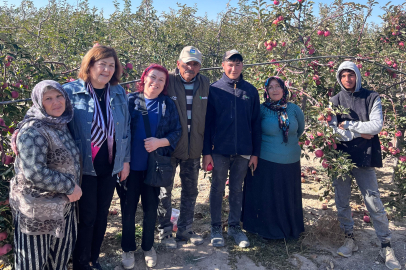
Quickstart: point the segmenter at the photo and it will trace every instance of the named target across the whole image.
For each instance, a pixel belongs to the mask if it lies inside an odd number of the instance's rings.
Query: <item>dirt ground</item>
[[[205,241],[202,245],[196,246],[183,242],[178,242],[178,248],[174,250],[167,249],[159,244],[157,237],[154,245],[158,255],[158,265],[152,269],[200,269],[204,270],[253,269],[291,269],[314,270],[319,269],[328,270],[339,269],[376,270],[387,269],[378,254],[380,245],[372,225],[363,221],[364,207],[358,190],[354,190],[351,201],[355,223],[355,236],[360,250],[348,258],[337,256],[336,251],[343,239],[336,216],[334,196],[328,197],[328,210],[322,210],[322,203],[319,199],[320,195],[324,193],[324,188],[320,189],[322,182],[327,180],[318,161],[302,159],[302,170],[306,175],[305,181],[302,185],[305,231],[300,240],[279,240],[267,241],[252,234],[247,233],[251,244],[250,248],[242,249],[235,245],[233,240],[227,237],[226,231],[224,231],[226,246],[222,248],[215,248],[211,246],[209,237],[210,231],[209,197],[210,183],[208,176],[204,177],[204,171],[200,173],[198,186],[199,192],[195,213],[194,230],[203,236]],[[100,257],[100,262],[104,269],[122,270],[121,263],[121,216],[118,196],[115,194],[110,210],[118,212],[109,216],[108,226]],[[389,208],[390,226],[392,233],[392,246],[402,266],[406,268],[406,218],[398,215],[400,207],[405,207],[403,198],[403,204],[397,205],[398,208]],[[393,162],[386,160],[383,168],[377,169],[377,173],[383,204],[392,201],[396,196],[396,185],[392,182]],[[172,206],[179,209],[181,188],[178,175],[175,179]],[[136,252],[136,263],[135,270],[147,269],[143,257],[142,251],[139,247]],[[140,243],[142,212],[142,208],[139,204],[136,220],[137,228],[136,233],[138,242]],[[226,195],[223,201],[223,220],[225,225],[229,210],[227,199],[228,192],[226,188]],[[316,176],[308,172],[316,169]],[[316,181],[315,177],[321,177],[321,182]],[[2,269],[11,269],[11,267],[6,267]]]
[[[156,239],[155,247],[158,255],[158,265],[152,269],[217,269],[221,270],[234,269],[301,269],[305,270],[320,269],[377,269],[386,269],[378,253],[380,245],[372,225],[363,221],[364,209],[358,190],[354,191],[351,201],[355,220],[355,234],[359,249],[351,258],[342,258],[335,253],[343,240],[336,217],[334,194],[329,201],[327,210],[322,210],[322,202],[318,198],[323,193],[323,189],[319,190],[321,185],[307,169],[319,171],[316,176],[323,179],[322,166],[316,161],[302,159],[302,171],[307,175],[305,183],[302,183],[303,205],[305,224],[305,231],[301,239],[297,241],[291,240],[287,242],[283,240],[265,241],[255,235],[247,234],[251,243],[251,248],[242,249],[235,245],[232,239],[228,239],[225,232],[226,246],[222,248],[213,248],[210,243],[210,225],[209,200],[210,182],[208,176],[204,177],[203,171],[199,177],[199,193],[195,213],[194,230],[205,238],[204,244],[197,246],[183,242],[178,242],[178,248],[174,250],[167,249],[159,244]],[[100,262],[105,269],[112,269],[119,270],[123,269],[120,264],[121,256],[120,240],[121,236],[121,221],[119,199],[116,194],[110,210],[117,210],[118,214],[109,216],[109,223],[102,249]],[[401,264],[405,267],[406,259],[406,222],[404,217],[400,217],[390,213],[390,228],[392,232],[392,245]],[[396,186],[392,181],[392,161],[385,161],[385,166],[377,170],[383,204],[391,200],[396,191]],[[179,208],[181,187],[178,175],[175,180],[172,204],[174,208]],[[138,247],[136,254],[136,265],[134,269],[146,269],[141,249]],[[226,221],[229,209],[226,197],[223,202],[223,220]],[[139,205],[136,221],[139,226],[142,216],[142,209]],[[136,232],[140,233],[140,226]]]

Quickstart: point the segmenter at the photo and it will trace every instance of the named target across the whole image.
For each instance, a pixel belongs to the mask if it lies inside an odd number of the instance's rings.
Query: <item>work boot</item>
[[[224,245],[224,239],[222,233],[222,227],[220,226],[212,226],[211,229],[211,242],[214,248],[215,247],[223,247]]]
[[[194,232],[195,231],[190,230],[190,231],[177,232],[176,236],[176,240],[181,241],[189,241],[194,245],[198,245],[203,244],[204,241],[202,237]]]
[[[135,265],[134,251],[130,251],[128,252],[123,252],[122,255],[122,264],[125,270],[126,269],[133,269]]]
[[[229,226],[228,231],[228,235],[233,237],[237,245],[243,248],[251,246],[247,237],[244,233],[239,225],[234,225],[236,226]]]
[[[156,265],[157,261],[157,257],[156,253],[154,249],[154,247],[152,247],[150,251],[143,251],[146,265],[148,266],[146,267],[154,267]]]
[[[177,248],[177,244],[174,238],[173,237],[172,232],[170,232],[159,236],[160,239],[160,243],[164,245],[167,248],[175,249]]]
[[[394,250],[390,247],[384,247],[386,248],[381,248],[380,253],[381,257],[385,260],[385,265],[390,269],[398,270],[401,269],[401,266],[395,255]]]
[[[358,250],[358,246],[355,244],[355,240],[352,238],[345,238],[344,244],[337,250],[337,253],[342,256],[347,258],[351,256],[352,256],[352,252],[354,252]]]

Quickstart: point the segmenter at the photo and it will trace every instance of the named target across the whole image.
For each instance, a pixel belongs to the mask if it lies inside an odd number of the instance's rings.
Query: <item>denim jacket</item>
[[[74,108],[74,119],[67,125],[75,141],[76,146],[80,149],[83,165],[83,174],[86,175],[96,176],[92,161],[91,144],[91,127],[94,109],[94,102],[87,90],[85,82],[81,79],[62,85],[67,92]],[[116,145],[116,153],[114,159],[114,166],[112,174],[116,174],[122,171],[124,162],[130,162],[131,135],[130,122],[131,120],[128,109],[128,99],[124,89],[119,85],[110,86],[110,101],[115,127],[115,132],[114,137]]]

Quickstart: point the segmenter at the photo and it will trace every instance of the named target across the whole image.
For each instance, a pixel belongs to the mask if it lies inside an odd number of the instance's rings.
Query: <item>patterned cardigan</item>
[[[66,194],[72,194],[76,183],[79,184],[80,172],[80,166],[79,151],[75,145],[74,141],[66,125],[61,129],[53,128],[40,121],[31,121],[24,125],[20,131],[17,138],[17,145],[19,152],[15,164],[15,169],[16,173],[10,184],[10,203],[14,216],[19,222],[19,229],[24,233],[30,235],[50,234],[60,238],[64,237],[64,220],[65,216],[72,207]]]

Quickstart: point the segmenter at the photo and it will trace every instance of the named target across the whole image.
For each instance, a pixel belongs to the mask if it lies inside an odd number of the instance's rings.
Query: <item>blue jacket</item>
[[[86,175],[96,176],[92,161],[91,144],[91,127],[94,110],[94,101],[88,92],[84,81],[80,79],[63,85],[63,87],[67,92],[74,108],[74,119],[67,125],[75,141],[76,146],[80,149],[83,165],[83,174]],[[116,153],[114,159],[114,166],[112,175],[122,171],[124,162],[130,162],[130,149],[131,145],[130,136],[130,118],[128,110],[128,99],[124,89],[119,85],[110,86],[110,103],[112,110],[115,127],[115,132],[114,137],[116,145]]]
[[[259,95],[257,89],[252,85],[244,80],[241,75],[240,79],[237,81],[228,78],[224,73],[222,78],[210,86],[206,118],[204,141],[203,151],[203,155],[219,154],[226,155],[249,155],[260,156],[261,144],[261,130],[260,107]]]
[[[179,116],[175,103],[167,96],[162,94],[158,95],[159,109],[162,110],[162,106],[164,101],[166,105],[165,115],[162,111],[161,112],[158,116],[158,126],[156,131],[155,138],[165,138],[169,140],[170,146],[162,147],[157,149],[157,151],[160,155],[167,156],[171,156],[179,141],[182,134],[182,127],[180,123]],[[144,125],[142,120],[142,126],[138,125],[138,122],[142,119],[140,107],[140,103],[139,92],[137,92],[128,94],[129,102],[128,106],[131,119],[131,136],[135,136],[135,131],[136,127],[144,129]]]

